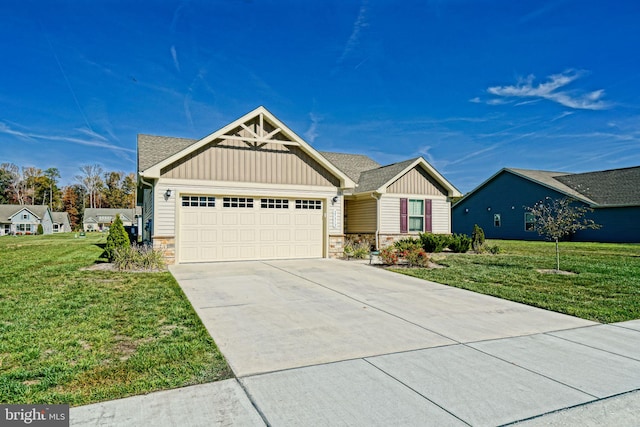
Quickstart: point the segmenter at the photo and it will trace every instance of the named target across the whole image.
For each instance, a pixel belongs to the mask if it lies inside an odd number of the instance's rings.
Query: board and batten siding
[[[436,181],[421,168],[420,167],[416,167],[405,174],[393,183],[387,187],[387,193],[398,194],[417,194],[429,196],[447,196],[448,193],[446,189]]]
[[[162,169],[161,174],[163,178],[243,182],[288,185],[340,186],[339,180],[306,153],[296,146],[269,143],[263,146],[256,147],[250,146],[240,141],[231,141],[225,140],[212,142],[168,166]]]
[[[405,197],[409,199],[430,199],[422,195],[406,196],[401,197],[388,195],[383,195],[381,198],[380,215],[381,219],[380,226],[380,234],[400,234],[400,199]],[[439,198],[432,199],[432,232],[435,234],[451,234],[450,206],[450,202],[445,199]]]
[[[347,200],[346,233],[375,233],[377,226],[377,211],[376,200],[372,198],[358,199]]]
[[[181,195],[201,195],[253,197],[257,199],[263,197],[297,199],[323,199],[323,204],[328,234],[343,234],[342,219],[342,197],[334,204],[331,200],[336,194],[335,188],[302,190],[292,189],[276,189],[272,188],[221,186],[212,187],[206,183],[199,185],[187,182],[179,183],[160,179],[156,184],[154,194],[154,236],[176,236],[177,212],[181,205]],[[167,189],[171,189],[172,193],[170,198],[166,201],[164,195]],[[221,203],[222,199],[215,201]]]

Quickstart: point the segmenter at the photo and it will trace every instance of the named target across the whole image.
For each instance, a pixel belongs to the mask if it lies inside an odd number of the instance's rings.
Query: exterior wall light
[[[170,198],[172,192],[171,189],[167,189],[164,194],[164,195],[166,199]]]

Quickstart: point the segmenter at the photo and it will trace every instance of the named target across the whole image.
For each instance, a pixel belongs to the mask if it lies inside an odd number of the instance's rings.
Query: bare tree
[[[19,167],[12,163],[3,163],[0,167],[4,170],[9,177],[9,187],[11,191],[14,195],[14,199],[21,205],[25,205],[27,194],[27,187],[26,180],[21,172]]]
[[[525,207],[533,216],[535,229],[539,235],[545,236],[547,239],[555,241],[556,251],[556,269],[560,271],[559,250],[559,240],[573,234],[577,231],[587,229],[598,229],[602,227],[590,219],[585,218],[586,214],[594,210],[585,206],[572,206],[573,200],[568,198],[554,199],[547,197],[544,201],[540,201],[532,207]]]
[[[85,165],[80,168],[82,174],[75,177],[76,181],[84,187],[89,197],[89,207],[94,208],[98,206],[100,196],[99,194],[102,187],[102,181],[101,176],[103,171],[101,166],[97,164],[93,165]]]

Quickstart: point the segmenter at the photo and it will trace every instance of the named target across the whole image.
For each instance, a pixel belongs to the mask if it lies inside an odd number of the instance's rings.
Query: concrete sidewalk
[[[637,425],[640,397],[640,320],[611,325],[599,324],[400,275],[360,264],[328,260],[308,260],[188,265],[170,268],[239,379],[169,391],[71,409],[72,425],[268,425],[279,426],[322,425],[502,425],[523,421],[525,425]]]

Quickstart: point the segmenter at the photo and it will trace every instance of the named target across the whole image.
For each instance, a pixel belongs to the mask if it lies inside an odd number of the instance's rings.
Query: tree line
[[[85,208],[135,208],[136,202],[136,178],[134,173],[127,174],[121,171],[104,171],[100,165],[86,165],[79,168],[79,174],[74,176],[72,184],[60,187],[59,182],[61,176],[59,170],[54,167],[44,170],[34,167],[20,167],[12,163],[1,163],[0,168],[0,204],[39,205],[47,205],[54,212],[68,212],[73,230],[80,225]]]

